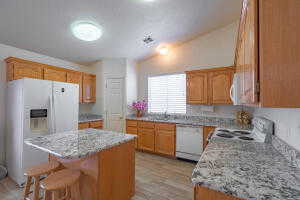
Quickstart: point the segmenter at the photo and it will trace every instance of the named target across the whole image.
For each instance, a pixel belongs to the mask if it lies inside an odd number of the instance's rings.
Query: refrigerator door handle
[[[53,95],[51,95],[49,96],[50,102],[50,116],[51,124],[50,122],[51,130],[51,134],[54,134],[55,132],[55,115],[54,106],[54,102],[53,102],[54,100]]]

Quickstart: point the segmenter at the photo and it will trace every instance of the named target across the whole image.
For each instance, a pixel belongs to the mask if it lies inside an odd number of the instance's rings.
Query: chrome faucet
[[[166,119],[169,117],[167,113],[167,111],[165,111],[163,117],[164,115],[165,120]]]

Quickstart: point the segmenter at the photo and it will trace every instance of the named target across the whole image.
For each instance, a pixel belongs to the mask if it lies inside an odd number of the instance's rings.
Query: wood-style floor
[[[132,200],[193,200],[193,187],[190,180],[193,168],[194,168],[196,164],[187,162],[166,158],[159,156],[145,153],[137,152],[136,155],[136,194]],[[0,182],[0,200],[18,200],[22,199],[22,189],[16,187],[16,186],[8,177]]]

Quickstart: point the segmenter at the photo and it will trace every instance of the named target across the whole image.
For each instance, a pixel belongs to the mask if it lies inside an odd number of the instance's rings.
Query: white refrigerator
[[[42,80],[25,78],[9,82],[7,87],[6,116],[6,161],[8,172],[8,176],[15,181],[18,185],[22,186],[25,181],[24,172],[26,169],[40,163],[48,161],[48,154],[46,153],[24,144],[24,139],[45,135],[53,134],[61,132],[76,130],[78,129],[79,92],[79,85],[75,84]]]

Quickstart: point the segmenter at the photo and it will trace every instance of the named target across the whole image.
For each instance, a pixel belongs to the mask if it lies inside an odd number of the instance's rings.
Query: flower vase
[[[138,118],[142,117],[143,114],[141,110],[137,110],[136,115],[137,119]]]

